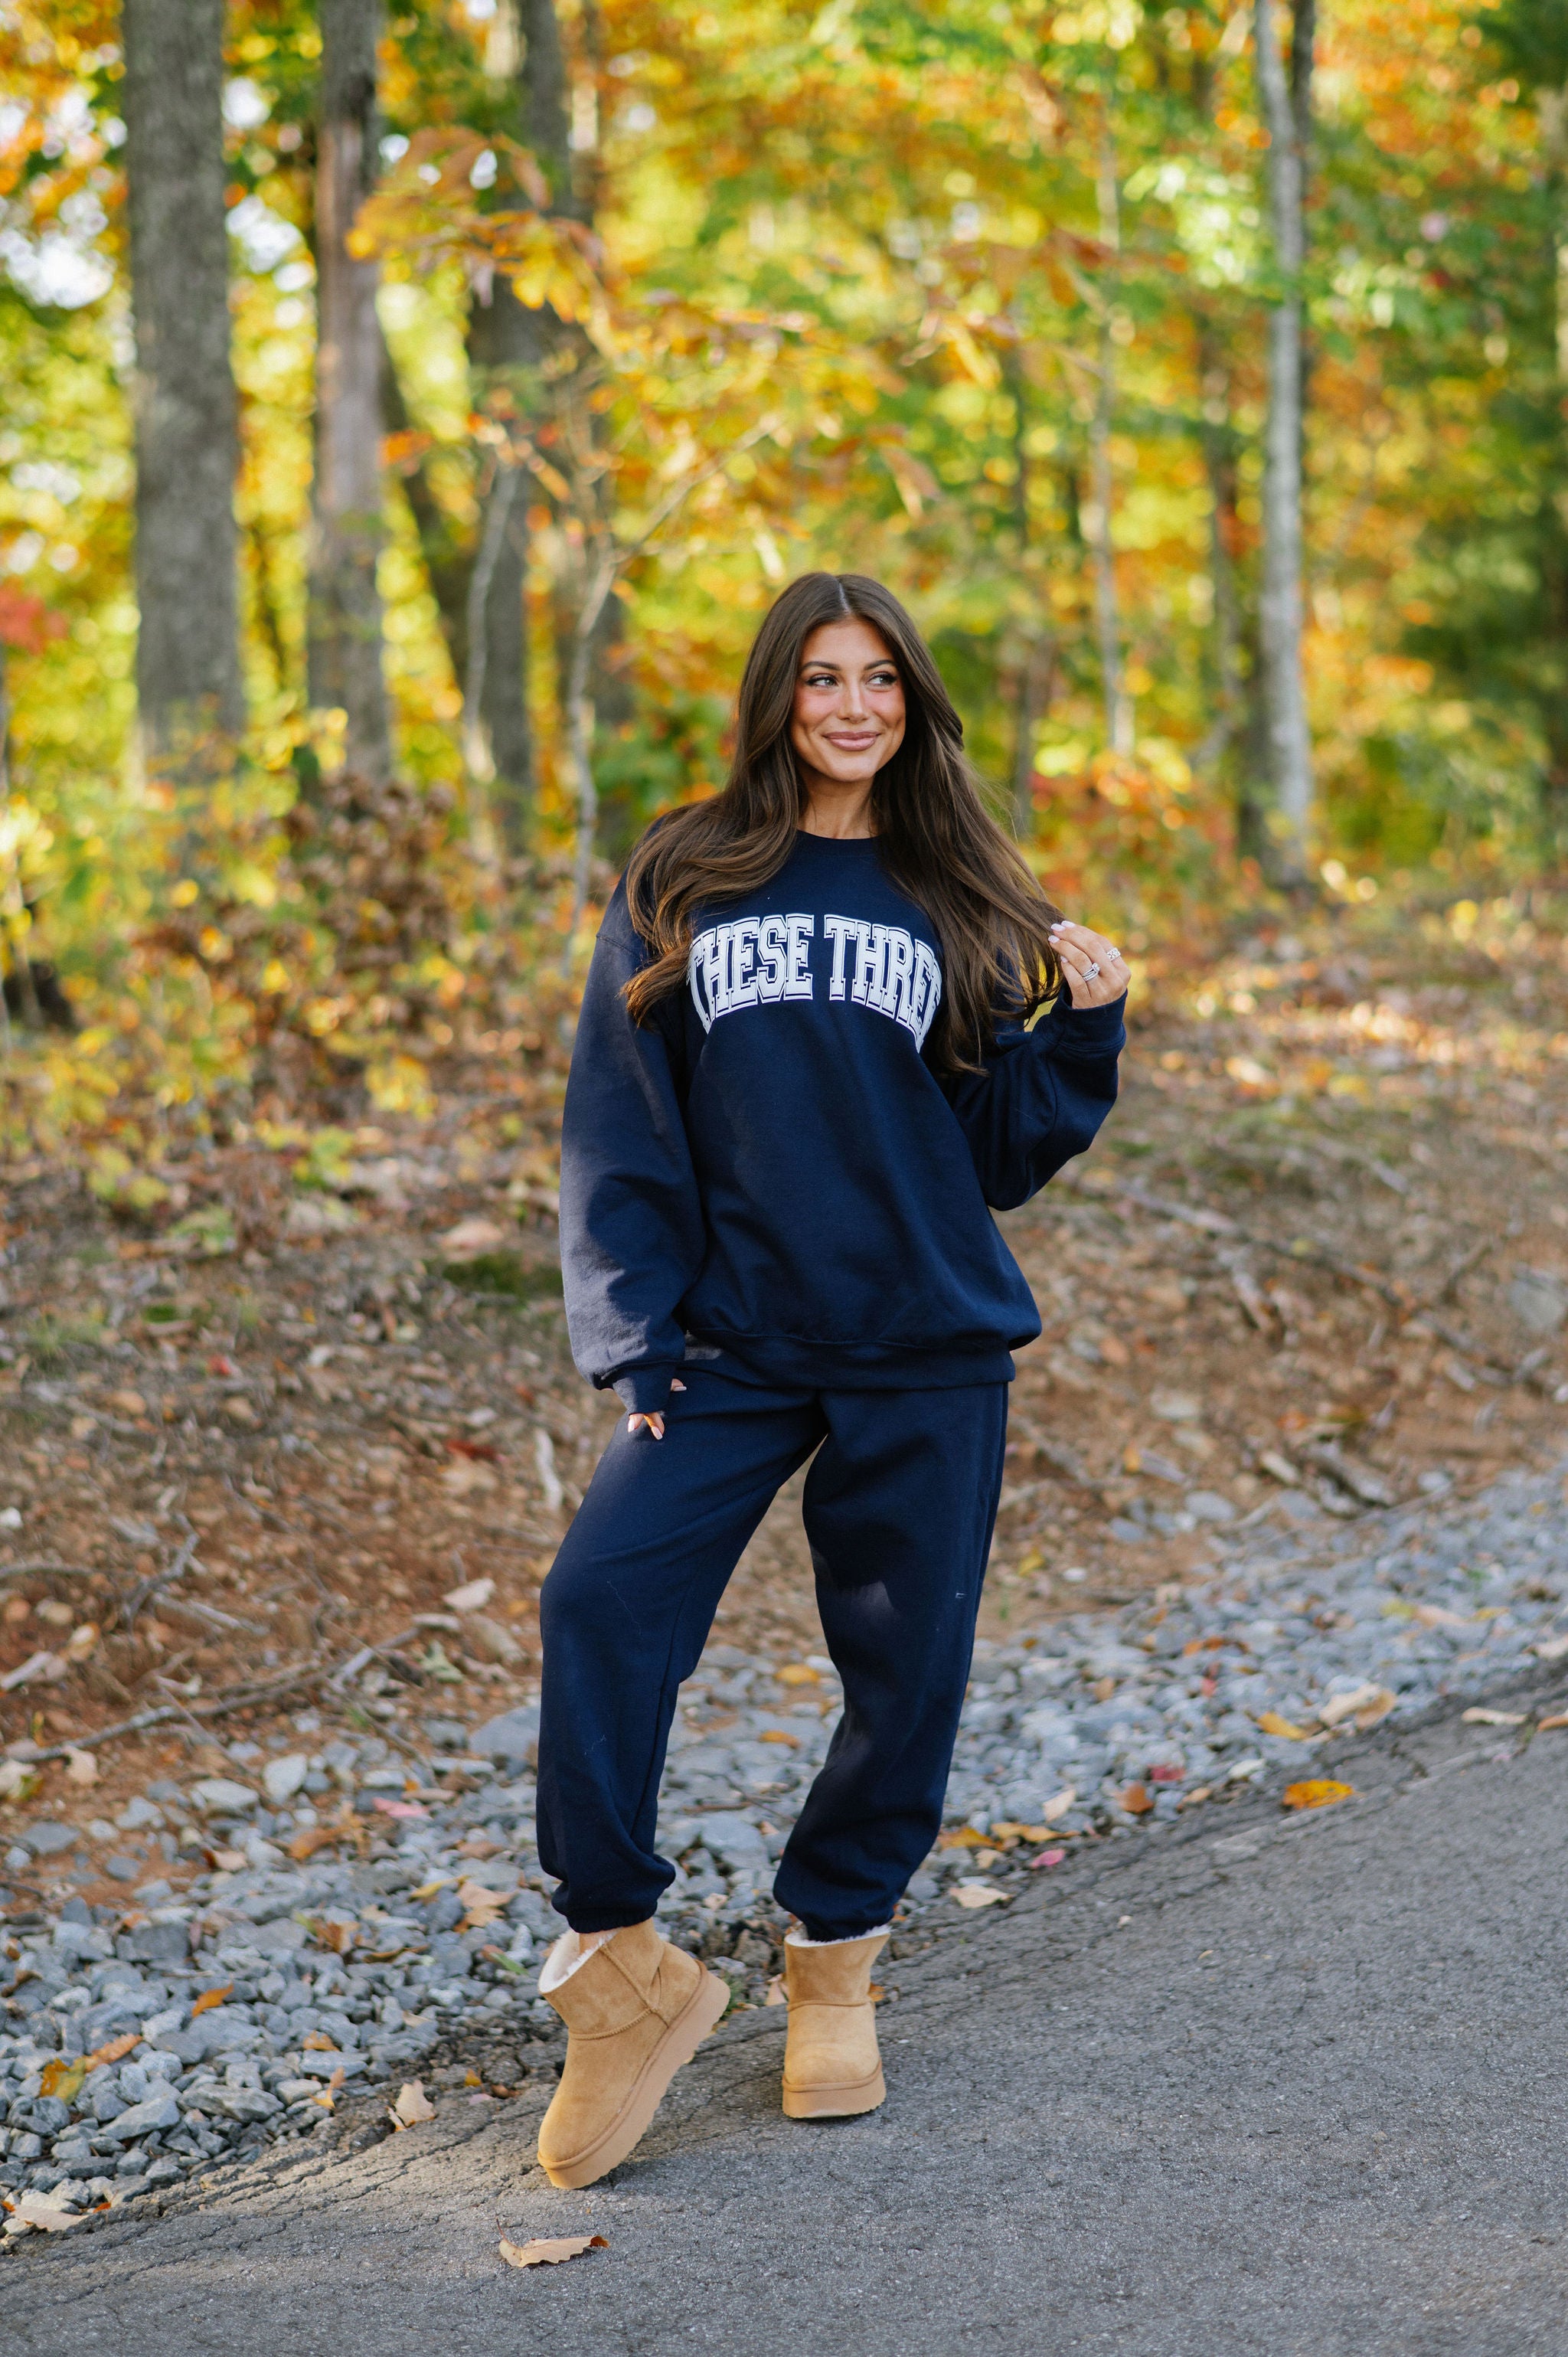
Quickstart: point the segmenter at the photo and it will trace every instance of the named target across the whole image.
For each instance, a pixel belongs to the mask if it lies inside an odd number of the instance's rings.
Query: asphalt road
[[[1348,1757],[1357,1799],[1302,1821],[1261,1800],[1204,1812],[1189,1835],[1114,1844],[1004,1910],[962,1919],[926,1954],[889,1965],[881,2023],[890,2093],[882,2113],[842,2126],[790,2124],[778,2109],[783,2013],[755,2011],[730,2022],[682,2076],[639,2153],[603,2187],[557,2194],[530,2164],[539,2105],[442,2096],[437,2121],[346,2158],[303,2155],[150,2221],[113,2220],[45,2245],[35,2235],[0,2262],[0,2344],[22,2357],[510,2357],[572,2349],[647,2357],[693,2350],[741,2357],[1113,2352],[1113,2357],[1509,2357],[1568,2352],[1568,2134],[1564,2134],[1564,1968],[1568,1949],[1568,1732],[1539,1734],[1527,1749],[1455,1718],[1399,1740],[1369,1738]],[[518,2274],[497,2257],[499,2236],[601,2233],[609,2245],[557,2268]]]

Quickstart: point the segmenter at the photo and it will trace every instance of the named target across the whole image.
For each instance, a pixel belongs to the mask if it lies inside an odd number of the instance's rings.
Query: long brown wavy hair
[[[1057,914],[1012,841],[988,812],[962,746],[962,727],[928,647],[904,607],[885,587],[865,576],[816,573],[799,577],[781,593],[757,630],[740,684],[733,766],[718,797],[680,809],[650,829],[632,854],[626,877],[631,919],[653,956],[625,989],[628,1009],[639,1023],[662,996],[682,985],[698,910],[756,892],[779,872],[793,849],[807,799],[789,737],[796,683],[804,643],[822,626],[858,618],[878,632],[897,662],[907,701],[903,744],[873,781],[870,819],[886,873],[931,921],[945,955],[945,988],[930,1046],[937,1064],[950,1070],[974,1069],[992,1039],[998,1011],[1024,1018],[1058,992],[1062,977],[1047,931]]]

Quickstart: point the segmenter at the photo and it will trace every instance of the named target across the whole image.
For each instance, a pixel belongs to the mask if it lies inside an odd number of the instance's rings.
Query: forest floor
[[[0,1381],[0,1743],[27,1776],[11,1802],[91,1821],[74,1852],[8,1875],[0,1907],[124,1902],[125,1883],[211,1866],[211,1857],[113,1827],[115,1812],[174,1765],[232,1772],[230,1745],[284,1723],[379,1732],[413,1758],[427,1713],[467,1726],[505,1710],[537,1676],[537,1590],[617,1412],[573,1372],[561,1307],[552,1189],[565,1049],[540,1041],[459,1075],[434,1124],[365,1126],[305,1173],[250,1145],[164,1168],[186,1234],[124,1227],[70,1169],[34,1163],[5,1173]],[[1568,1421],[1568,952],[1526,926],[1487,949],[1429,920],[1398,926],[1349,918],[1240,945],[1206,976],[1166,981],[1135,1005],[1122,1102],[1094,1151],[1003,1227],[1038,1297],[1047,1334],[1021,1359],[983,1631],[1013,1641],[1066,1611],[1121,1601],[1199,1570],[1215,1529],[1316,1506],[1347,1516],[1400,1498],[1477,1490],[1507,1468],[1553,1460]],[[714,1640],[789,1662],[822,1647],[791,1485],[750,1546],[721,1610]]]

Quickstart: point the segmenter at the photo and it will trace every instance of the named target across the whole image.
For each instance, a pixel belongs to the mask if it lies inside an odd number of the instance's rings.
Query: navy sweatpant
[[[686,1365],[686,1393],[671,1396],[663,1441],[620,1422],[542,1591],[542,1683],[538,1785],[539,1848],[544,1869],[561,1879],[554,1904],[581,1932],[619,1927],[648,1919],[674,1871],[655,1851],[657,1797],[679,1685],[695,1668],[728,1577],[778,1489],[813,1452],[802,1504],[826,1645],[845,1688],[843,1717],[781,1857],[774,1894],[815,1939],[854,1937],[886,1922],[939,1829],[1001,1480],[1007,1411],[1005,1384],[929,1391],[795,1392],[764,1388]]]

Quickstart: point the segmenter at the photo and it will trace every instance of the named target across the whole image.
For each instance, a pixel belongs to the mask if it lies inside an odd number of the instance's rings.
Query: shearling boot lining
[[[553,1945],[542,1968],[539,1983],[540,1995],[545,1996],[564,1986],[604,1941],[596,1941],[594,1947],[585,1948],[578,1933],[569,1928]]]
[[[890,1934],[892,1927],[889,1922],[870,1929],[866,1932],[832,1941],[815,1941],[800,1932],[789,1932],[786,1938],[785,1945],[803,1948],[824,1949],[852,1945],[863,1940]]]

